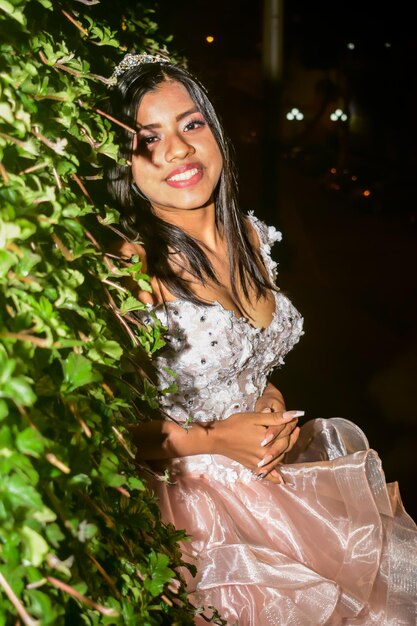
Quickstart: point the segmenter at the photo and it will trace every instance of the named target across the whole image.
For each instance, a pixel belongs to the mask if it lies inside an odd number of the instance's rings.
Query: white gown
[[[374,626],[415,626],[417,622],[417,526],[403,509],[396,482],[387,486],[378,454],[370,448],[362,430],[346,419],[312,420],[302,427],[299,439],[280,470],[285,480],[283,486],[255,479],[252,472],[237,462],[220,455],[199,455],[173,459],[168,463],[172,484],[151,479],[151,485],[158,495],[164,520],[186,530],[193,540],[182,544],[184,560],[197,565],[197,577],[185,573],[191,601],[195,606],[216,607],[229,626],[332,626],[341,625]],[[167,345],[155,360],[161,390],[175,382],[177,390],[161,397],[166,413],[183,423],[190,417],[201,422],[224,419],[234,413],[252,411],[267,382],[268,376],[303,334],[301,316],[285,295],[278,291],[275,295],[275,312],[269,328],[258,329],[216,303],[210,306],[179,300],[154,308],[154,312],[168,328]],[[269,254],[272,243],[280,239],[280,233],[249,215],[260,239],[263,259],[272,279],[276,280],[276,265]],[[208,623],[197,617],[196,624]],[[150,307],[146,317],[152,318]]]

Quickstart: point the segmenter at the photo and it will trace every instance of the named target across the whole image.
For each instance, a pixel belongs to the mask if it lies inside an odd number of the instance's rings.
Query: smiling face
[[[222,172],[222,156],[218,145],[208,125],[184,86],[177,81],[164,81],[155,90],[147,93],[141,100],[137,113],[137,124],[139,129],[134,142],[132,160],[132,172],[135,183],[150,202],[155,213],[161,217],[167,217],[167,212],[190,210],[213,205],[213,194]]]

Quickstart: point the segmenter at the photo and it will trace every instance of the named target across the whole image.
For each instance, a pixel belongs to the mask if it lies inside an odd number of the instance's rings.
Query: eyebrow
[[[178,122],[185,118],[186,117],[194,113],[198,112],[200,113],[199,109],[197,107],[193,107],[193,108],[186,111],[176,116],[176,121]],[[145,125],[138,124],[139,128],[139,130],[149,130],[159,128],[161,128],[161,124],[157,123],[153,123]]]

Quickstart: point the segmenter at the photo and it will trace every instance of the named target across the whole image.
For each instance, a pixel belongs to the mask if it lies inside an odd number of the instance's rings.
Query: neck
[[[155,211],[158,216],[165,221],[180,228],[186,233],[200,242],[209,250],[215,251],[221,240],[221,236],[216,225],[215,218],[215,211],[214,202],[208,205],[197,209],[190,209],[170,211],[163,211],[159,210]]]

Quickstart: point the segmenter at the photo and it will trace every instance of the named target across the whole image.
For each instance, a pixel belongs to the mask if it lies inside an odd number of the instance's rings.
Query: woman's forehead
[[[197,110],[196,104],[186,88],[181,82],[169,80],[159,84],[156,88],[146,93],[143,97],[137,109],[137,121],[142,125],[147,125],[157,123],[159,117],[176,116],[187,111]]]

